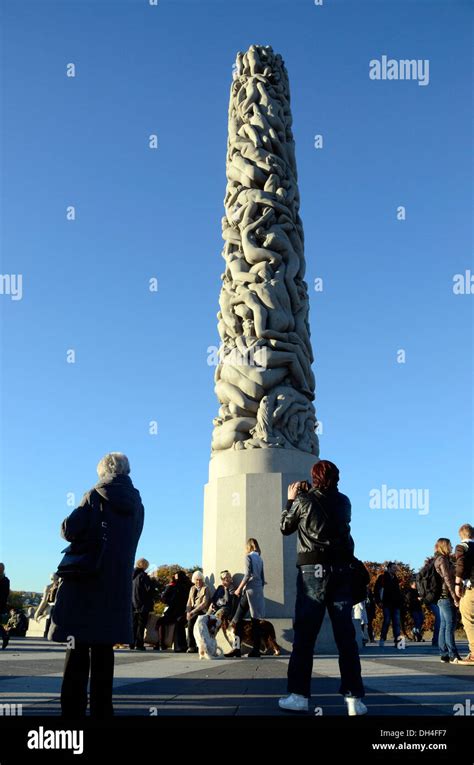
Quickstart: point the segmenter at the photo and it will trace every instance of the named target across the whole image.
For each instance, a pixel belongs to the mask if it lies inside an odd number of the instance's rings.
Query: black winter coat
[[[299,492],[295,500],[289,500],[286,507],[282,512],[280,528],[283,535],[289,535],[297,531],[297,565],[325,563],[341,563],[351,561],[353,556],[354,548],[354,543],[350,533],[351,505],[349,498],[337,490],[326,492],[313,488],[307,492]]]
[[[416,590],[410,587],[404,594],[406,608],[407,612],[411,614],[418,611],[422,611],[422,604],[420,599]]]
[[[139,492],[133,486],[131,479],[123,474],[99,483],[94,487],[104,501],[102,505],[108,527],[102,569],[98,576],[88,580],[63,580],[60,584],[51,617],[52,621],[48,636],[51,641],[65,642],[70,635],[80,642],[92,644],[132,643],[132,575],[137,545],[143,528],[144,511]],[[70,542],[87,538],[92,511],[91,496],[93,490],[85,494],[80,505],[62,522],[61,535]]]
[[[7,606],[10,590],[10,582],[8,578],[4,575],[0,580],[0,615],[6,612]]]
[[[163,593],[161,599],[168,607],[165,614],[168,621],[175,621],[182,617],[185,613],[190,590],[192,586],[190,580],[183,582],[175,582],[168,584]]]
[[[388,572],[381,573],[375,582],[374,593],[376,602],[384,607],[389,608],[400,609],[402,606],[402,597],[399,584],[399,581],[396,575],[391,576]]]
[[[141,611],[147,613],[152,611],[154,602],[154,594],[156,589],[156,585],[142,568],[135,568],[133,572],[132,597],[132,603],[134,611]]]

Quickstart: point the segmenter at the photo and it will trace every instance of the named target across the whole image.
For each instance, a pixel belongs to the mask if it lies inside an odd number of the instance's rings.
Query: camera
[[[310,489],[310,485],[308,481],[304,480],[299,483],[297,494],[298,493],[305,493],[309,491]]]

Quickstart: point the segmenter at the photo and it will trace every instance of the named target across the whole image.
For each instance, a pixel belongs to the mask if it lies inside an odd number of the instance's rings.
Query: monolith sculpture
[[[218,582],[220,570],[229,569],[234,575],[243,571],[244,545],[248,536],[257,538],[262,549],[266,576],[266,608],[268,617],[290,617],[294,608],[296,539],[281,537],[278,518],[285,502],[288,482],[308,478],[310,469],[319,456],[314,404],[315,382],[311,366],[313,361],[308,319],[309,303],[305,277],[304,237],[299,211],[299,197],[288,78],[283,59],[268,46],[251,46],[248,51],[237,55],[230,95],[226,169],[227,183],[222,224],[224,270],[219,301],[218,326],[220,345],[215,374],[215,390],[220,406],[214,424],[208,484],[205,489],[203,568],[211,583]]]

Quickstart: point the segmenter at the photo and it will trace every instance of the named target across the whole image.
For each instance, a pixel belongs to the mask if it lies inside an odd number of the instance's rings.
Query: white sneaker
[[[279,707],[284,710],[288,711],[301,712],[308,712],[308,699],[301,695],[292,693],[289,696],[280,698],[279,701]]]
[[[379,647],[384,647],[385,643],[385,641],[384,640],[380,640],[379,643]]]
[[[346,696],[344,699],[347,706],[348,716],[354,716],[363,715],[367,714],[368,710],[364,703],[359,698]]]

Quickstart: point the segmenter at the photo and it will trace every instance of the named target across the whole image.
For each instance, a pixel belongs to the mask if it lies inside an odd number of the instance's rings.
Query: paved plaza
[[[245,659],[219,659],[212,661],[200,661],[196,655],[148,651],[144,654],[120,648],[115,654],[114,706],[117,715],[243,715],[288,715],[279,710],[277,700],[285,693],[288,656],[266,656],[259,660]],[[391,647],[368,646],[361,655],[363,676],[366,688],[366,702],[371,715],[390,716],[454,715],[454,704],[474,704],[474,672],[473,667],[441,664],[437,650],[424,643],[408,643],[406,650],[397,650]],[[39,638],[12,639],[7,651],[0,651],[0,704],[22,704],[22,715],[59,715],[59,696],[65,647]],[[311,712],[318,706],[319,714],[335,716],[346,715],[338,690],[339,677],[337,656],[321,655],[314,660]],[[467,654],[467,643],[459,642],[461,655]]]

